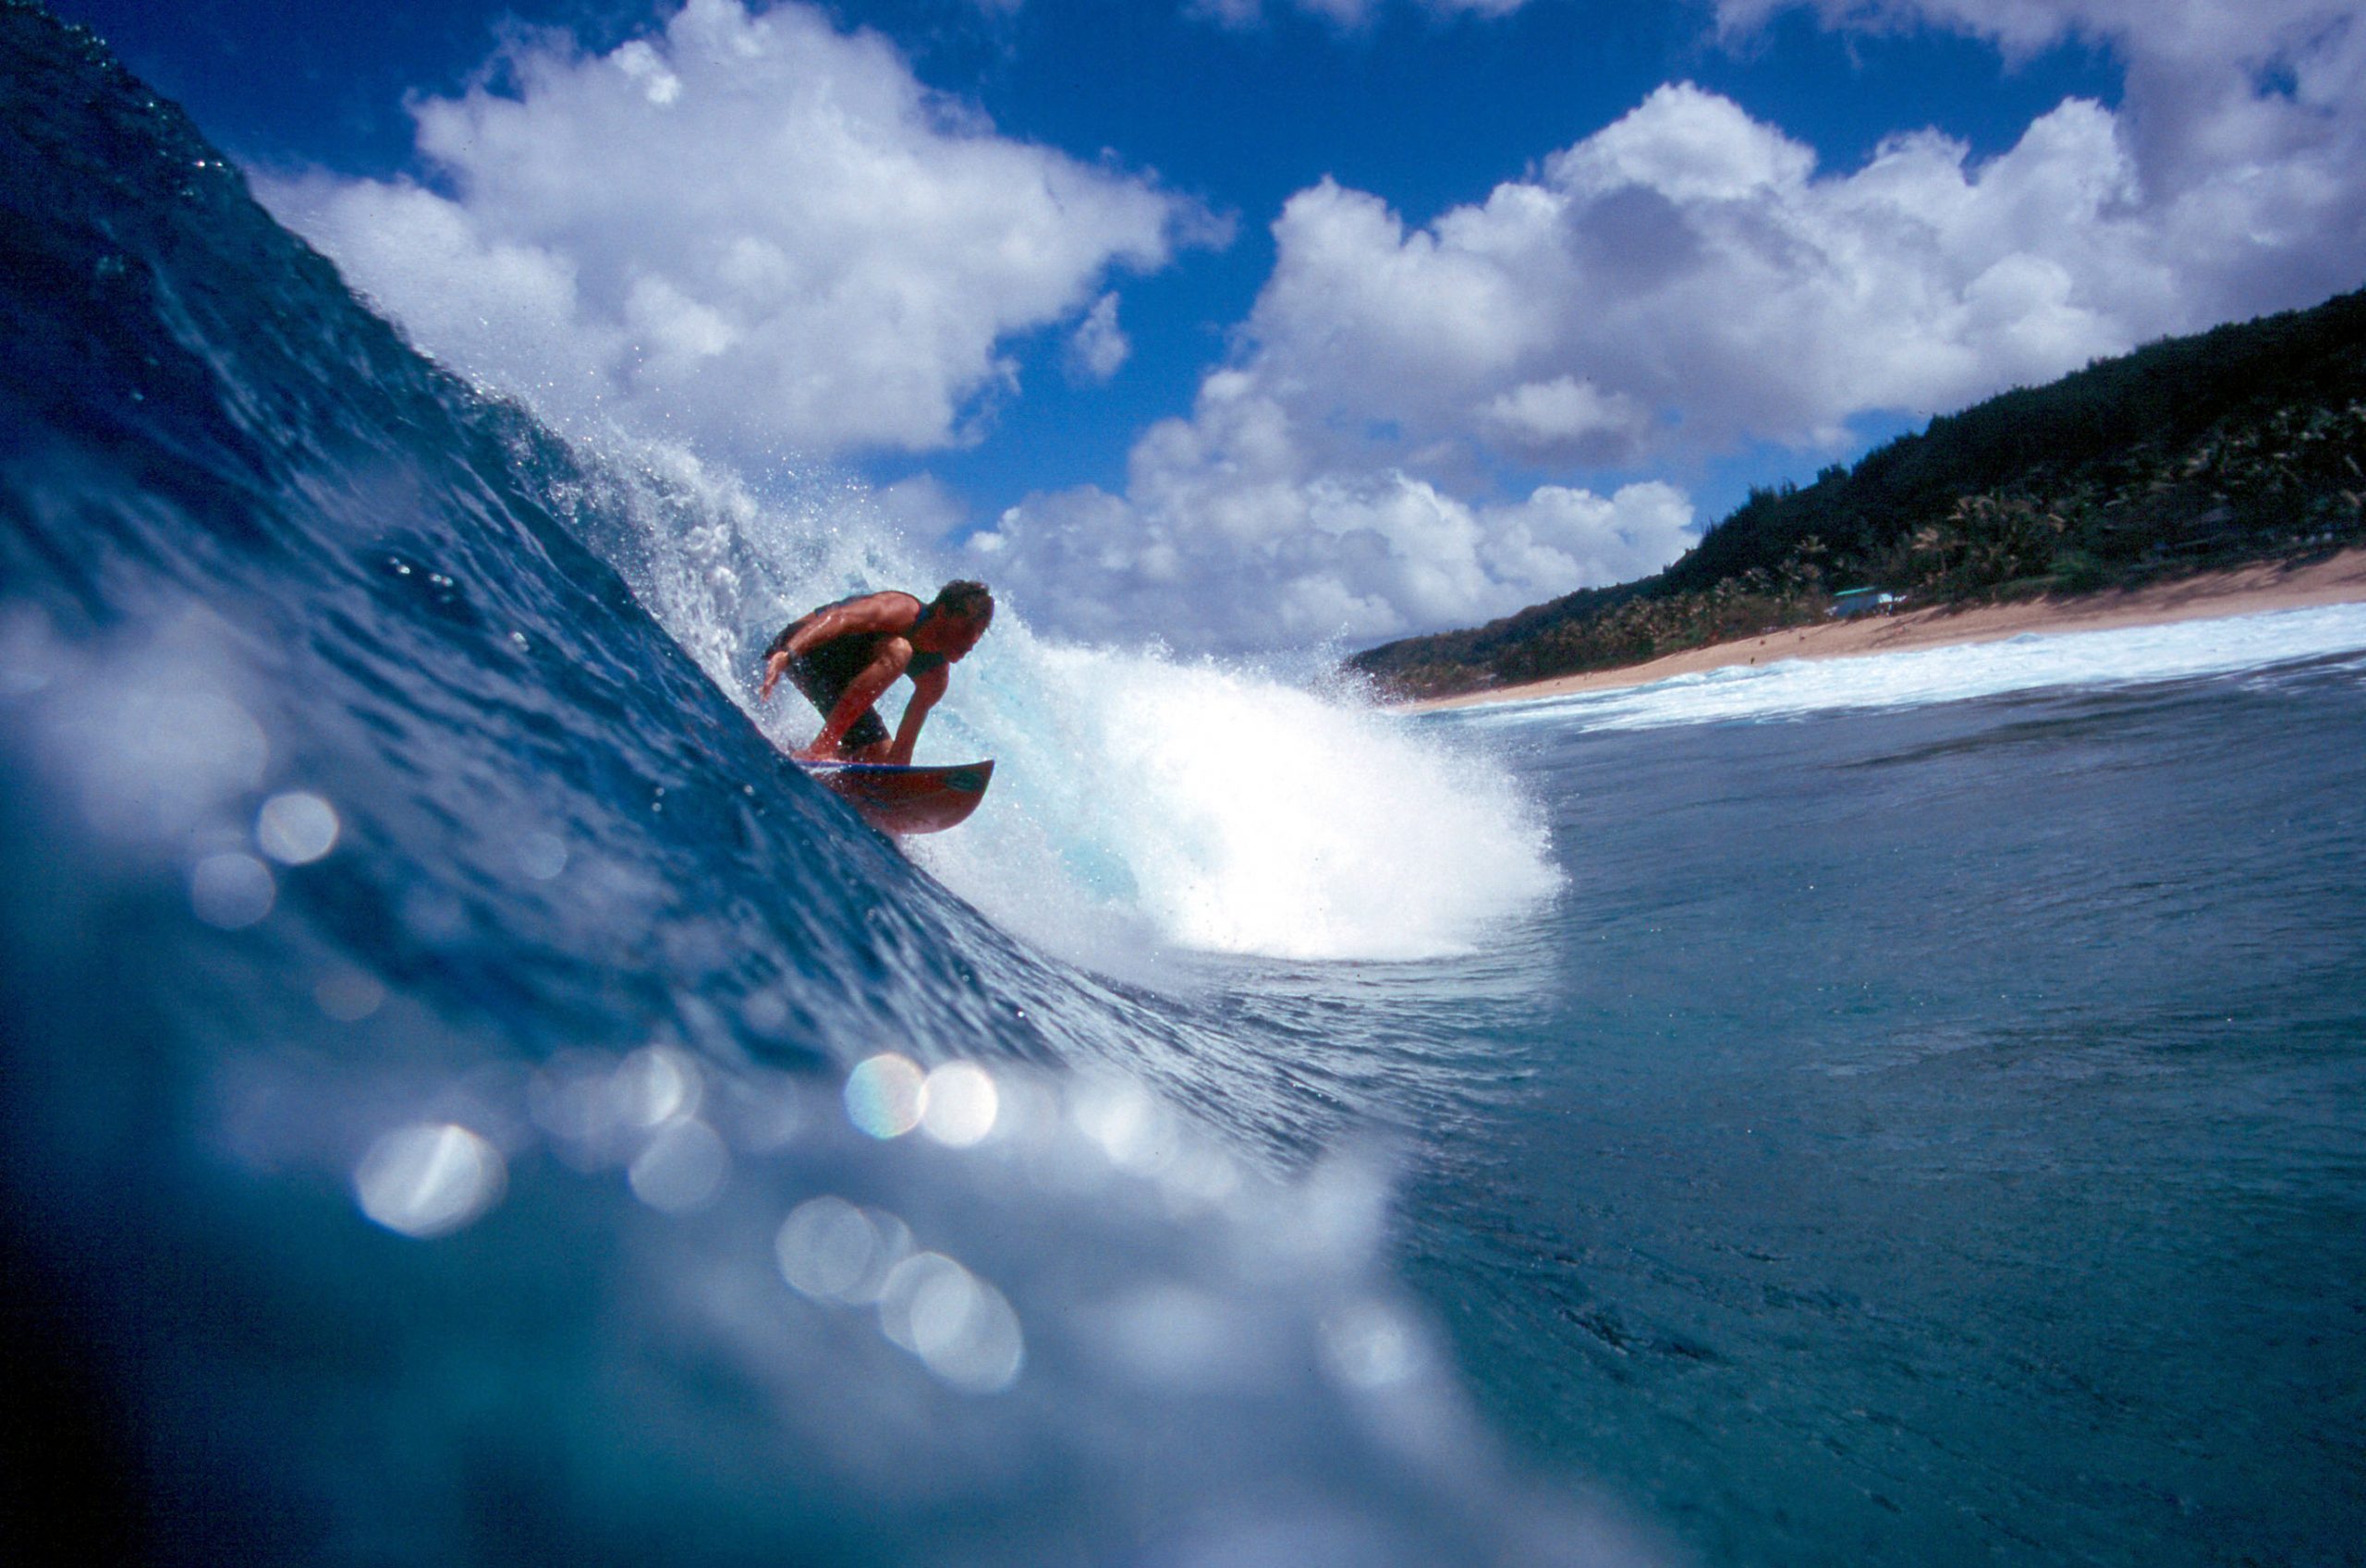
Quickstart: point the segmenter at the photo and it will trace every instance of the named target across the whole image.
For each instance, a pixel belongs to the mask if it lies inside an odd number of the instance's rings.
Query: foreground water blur
[[[848,507],[762,504],[645,447],[567,441],[424,365],[254,206],[221,158],[84,38],[0,0],[0,1069],[6,1072],[6,1548],[24,1561],[1299,1564],[2357,1561],[2366,1011],[2366,620],[2355,610],[1724,677],[1585,700],[1401,721],[1236,670],[1037,644],[1013,616],[931,732],[1005,760],[990,808],[914,862],[784,764],[742,676],[783,613],[914,564]],[[1208,741],[1264,736],[1264,772]]]
[[[1630,1561],[1604,1515],[1514,1468],[1485,1432],[1384,1251],[1385,1154],[1358,1151],[1345,1109],[1303,1092],[1218,1006],[1128,990],[1018,944],[797,773],[716,676],[651,615],[669,583],[643,554],[649,491],[423,363],[250,201],[236,172],[91,41],[16,0],[0,7],[0,1039],[5,1039],[11,1493],[0,1541],[22,1559],[180,1562],[1508,1562]],[[1095,899],[1138,894],[1144,876],[1071,835]]]

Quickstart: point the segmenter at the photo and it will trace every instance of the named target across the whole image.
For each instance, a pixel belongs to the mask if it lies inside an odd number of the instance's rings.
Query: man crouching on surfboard
[[[823,728],[810,747],[795,754],[800,760],[909,763],[925,717],[948,687],[947,666],[970,652],[992,621],[994,604],[987,587],[975,581],[947,582],[930,604],[898,590],[855,596],[818,609],[787,626],[767,649],[758,700],[767,700],[784,673],[826,718]],[[899,676],[909,676],[914,688],[893,740],[872,705]]]

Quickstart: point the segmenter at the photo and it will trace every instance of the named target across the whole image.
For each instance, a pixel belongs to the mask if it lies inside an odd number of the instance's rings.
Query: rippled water
[[[1774,701],[1758,722],[1695,722],[1685,687],[1448,721],[1465,742],[1494,739],[1553,797],[1571,893],[1533,933],[1526,1019],[1487,1018],[1485,1042],[1442,1053],[1433,1072],[1490,1091],[1429,1149],[1409,1200],[1410,1269],[1450,1327],[1496,1418],[1537,1450],[1609,1476],[1716,1562],[2355,1562],[2366,1538],[2358,1478],[2366,1416],[2366,618],[2348,611],[2162,629],[2131,654],[2128,638],[2035,639],[2018,654],[2051,674],[2006,693],[1931,702],[1926,655],[1768,676],[1777,691],[1812,678],[1831,695],[1823,711]],[[1957,667],[1965,691],[1994,689],[1977,657]]]

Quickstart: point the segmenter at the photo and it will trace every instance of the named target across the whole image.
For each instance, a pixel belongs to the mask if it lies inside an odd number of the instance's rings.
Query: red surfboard
[[[901,766],[890,764],[842,762],[799,762],[816,781],[848,801],[872,826],[890,834],[912,834],[940,832],[960,824],[977,808],[991,780],[994,765],[992,760],[951,766]]]

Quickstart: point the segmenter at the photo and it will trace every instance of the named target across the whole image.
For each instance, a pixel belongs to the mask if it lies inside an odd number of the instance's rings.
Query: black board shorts
[[[815,706],[826,723],[857,670],[841,676],[837,671],[818,665],[810,658],[791,660],[786,673],[792,683]],[[843,735],[841,743],[844,749],[858,749],[888,741],[892,735],[874,707],[865,709]]]

